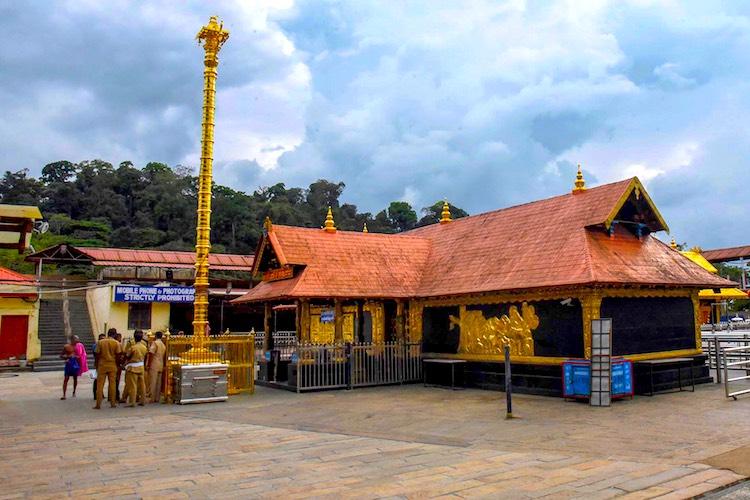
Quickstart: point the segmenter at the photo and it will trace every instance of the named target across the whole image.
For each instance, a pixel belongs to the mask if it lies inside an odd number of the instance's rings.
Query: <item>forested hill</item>
[[[45,165],[39,178],[31,177],[27,170],[5,173],[0,182],[0,203],[38,205],[50,226],[49,233],[32,236],[32,245],[37,250],[65,241],[76,245],[185,250],[194,250],[197,178],[190,169],[179,166],[172,168],[163,163],[151,162],[140,168],[127,161],[116,165],[100,160],[78,162],[60,161]],[[212,252],[249,254],[253,252],[262,230],[262,222],[268,215],[274,223],[312,227],[321,227],[328,207],[332,206],[337,227],[344,230],[361,230],[366,222],[370,232],[397,232],[437,222],[442,208],[441,201],[420,210],[420,217],[408,203],[396,201],[376,214],[358,211],[356,205],[339,201],[346,185],[320,179],[306,188],[286,187],[283,183],[261,188],[250,194],[214,184],[211,220]],[[0,264],[25,272],[30,272],[30,266],[12,251],[2,251]],[[467,216],[466,211],[451,206],[453,218]]]

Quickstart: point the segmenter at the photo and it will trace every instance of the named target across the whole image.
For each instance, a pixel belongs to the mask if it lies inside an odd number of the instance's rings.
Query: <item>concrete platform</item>
[[[92,410],[90,381],[82,381],[78,398],[59,401],[61,376],[55,373],[22,373],[17,377],[0,379],[0,477],[4,477],[0,498],[82,496],[212,498],[237,497],[402,497],[581,498],[687,498],[732,485],[743,479],[746,472],[731,461],[732,451],[743,457],[743,447],[749,446],[750,397],[737,401],[725,400],[720,385],[703,385],[695,391],[623,400],[608,408],[593,409],[584,404],[546,397],[519,395],[514,400],[515,420],[504,420],[504,394],[478,390],[453,391],[416,385],[302,394],[258,387],[256,395],[233,397],[226,403],[186,406],[151,405],[147,407]]]

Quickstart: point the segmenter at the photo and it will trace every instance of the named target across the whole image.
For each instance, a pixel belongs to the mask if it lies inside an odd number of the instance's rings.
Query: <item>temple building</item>
[[[466,384],[482,387],[498,387],[502,376],[502,346],[510,345],[514,379],[527,393],[559,394],[562,360],[591,357],[590,319],[605,317],[613,319],[613,354],[636,360],[677,357],[694,357],[695,373],[704,376],[700,333],[699,290],[731,287],[735,284],[707,271],[651,235],[669,228],[637,177],[587,189],[580,168],[572,192],[560,196],[454,220],[446,201],[440,223],[396,234],[338,231],[330,211],[322,229],[277,225],[268,220],[253,263],[253,275],[261,282],[234,303],[264,304],[266,333],[272,329],[270,319],[274,305],[294,306],[295,332],[300,342],[319,343],[405,341],[421,343],[423,356],[466,359]]]

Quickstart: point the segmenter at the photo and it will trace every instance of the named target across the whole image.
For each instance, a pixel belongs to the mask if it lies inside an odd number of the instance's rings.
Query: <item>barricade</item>
[[[731,397],[737,401],[737,396],[745,394],[750,394],[750,390],[748,388],[732,391],[729,383],[750,380],[750,347],[744,346],[742,347],[727,347],[722,349],[722,355],[724,375],[724,379],[725,393],[727,398]],[[745,370],[745,376],[729,377],[729,370]],[[730,359],[736,359],[733,361]]]
[[[242,393],[254,393],[255,361],[255,338],[251,335],[234,335],[230,334],[211,336],[202,340],[203,351],[199,351],[197,359],[191,356],[191,364],[197,364],[217,362],[228,364],[228,391],[230,395]],[[180,337],[171,336],[166,343],[167,348],[165,370],[165,397],[170,403],[172,396],[175,370],[182,364],[181,356],[192,348],[195,342],[192,336]]]
[[[407,343],[391,342],[382,343],[328,344],[324,345],[314,344],[301,344],[296,347],[292,362],[296,364],[296,379],[289,382],[296,386],[297,392],[316,390],[397,384],[420,381],[422,376],[421,343]]]
[[[722,353],[722,348],[743,347],[750,346],[750,334],[746,333],[724,334],[708,334],[704,333],[702,336],[702,351],[708,356],[709,370],[716,370],[716,383],[722,383],[722,372],[724,368]],[[742,351],[730,351],[728,354],[728,361],[730,362],[750,360],[750,352]]]

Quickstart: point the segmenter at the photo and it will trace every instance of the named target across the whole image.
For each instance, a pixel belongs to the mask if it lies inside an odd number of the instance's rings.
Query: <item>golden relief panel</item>
[[[422,342],[423,330],[422,321],[423,305],[419,302],[413,301],[409,304],[408,313],[407,338],[409,342]]]
[[[460,317],[450,316],[450,328],[460,327],[460,333],[459,354],[498,354],[502,352],[505,345],[510,345],[510,354],[516,356],[534,356],[534,344],[532,333],[539,325],[539,319],[533,306],[525,302],[521,306],[521,311],[514,305],[510,306],[508,313],[497,317],[486,318],[481,310],[467,310],[465,305],[460,307]]]
[[[335,343],[335,322],[321,322],[320,317],[323,310],[333,310],[333,307],[310,306],[310,342],[316,344],[330,344]],[[352,306],[344,306],[343,311],[342,328],[343,342],[353,342],[354,336],[354,329],[356,314],[356,307]]]
[[[372,343],[381,343],[385,341],[384,309],[383,304],[379,302],[366,302],[363,308],[363,310],[370,313],[372,322]]]

